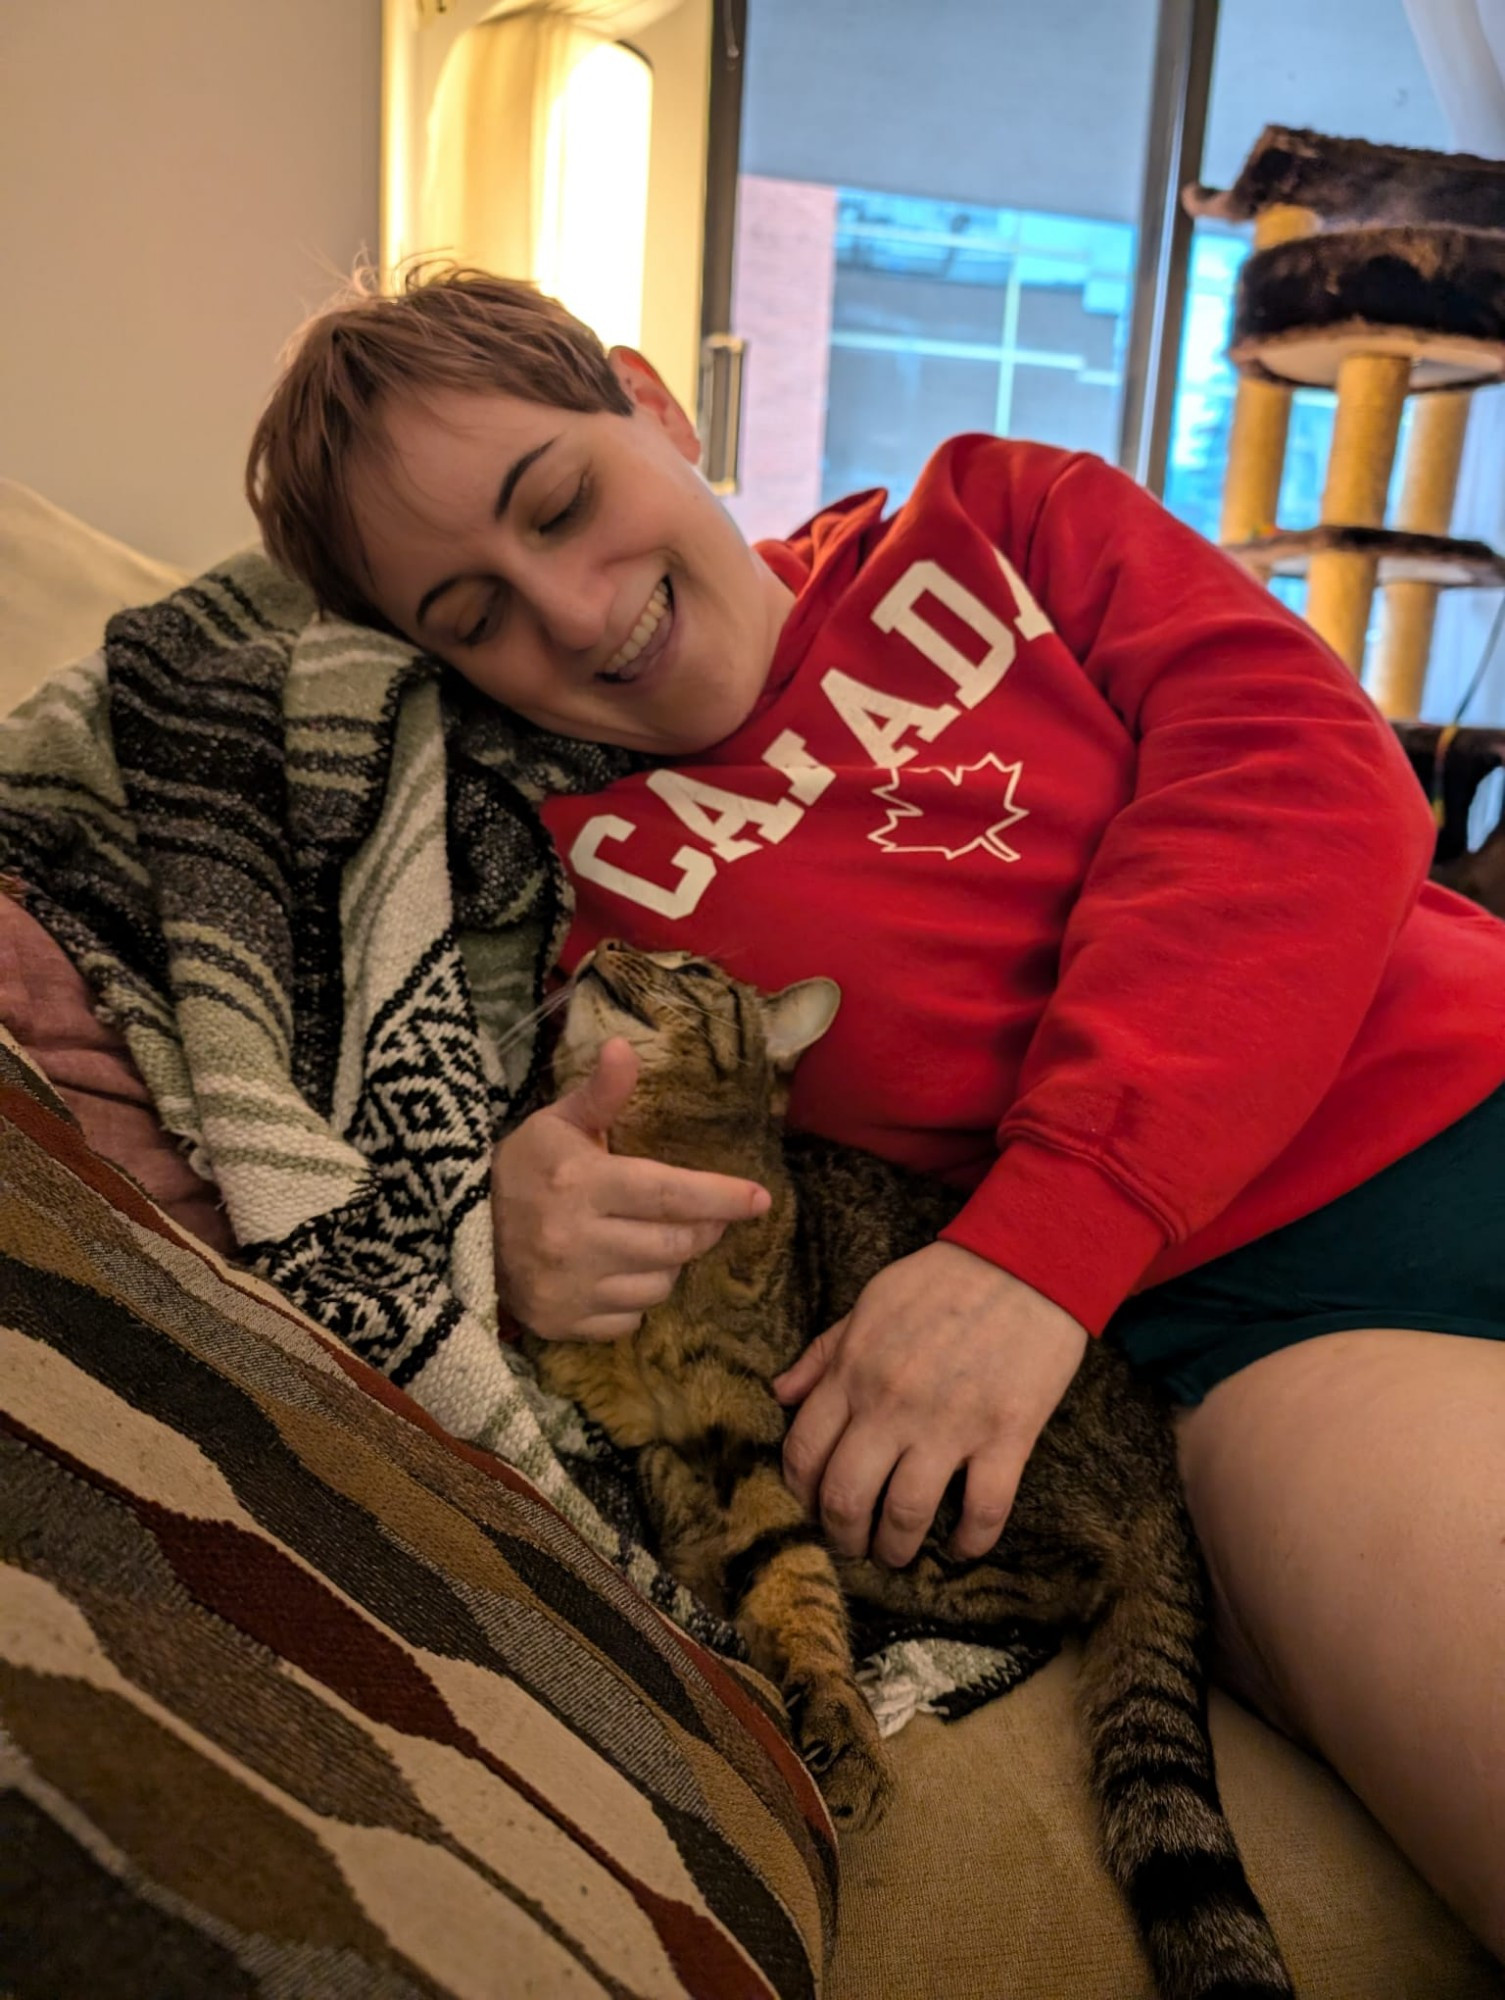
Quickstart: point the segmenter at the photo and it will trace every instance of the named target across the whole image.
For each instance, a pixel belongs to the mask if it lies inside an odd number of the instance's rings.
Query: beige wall
[[[381,0],[0,0],[0,235],[7,279],[0,319],[0,474],[23,481],[97,526],[168,561],[198,567],[250,537],[250,519],[239,494],[244,449],[285,338],[363,249],[377,253]]]

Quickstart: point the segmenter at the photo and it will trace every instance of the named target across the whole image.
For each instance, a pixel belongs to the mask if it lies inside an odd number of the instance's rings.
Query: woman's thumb
[[[603,1045],[591,1074],[555,1102],[554,1110],[588,1136],[604,1142],[613,1124],[627,1103],[637,1082],[639,1067],[637,1054],[625,1038],[613,1037]]]

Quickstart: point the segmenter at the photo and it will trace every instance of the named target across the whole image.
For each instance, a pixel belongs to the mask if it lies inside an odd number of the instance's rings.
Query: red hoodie
[[[709,955],[766,990],[815,973],[836,978],[845,996],[834,1026],[797,1070],[790,1122],[952,1179],[972,1194],[946,1237],[1010,1270],[1097,1332],[1126,1295],[1231,1250],[1335,1198],[1444,1128],[1505,1080],[1505,924],[1425,881],[1436,829],[1395,737],[1341,662],[1254,580],[1100,460],[974,435],[943,445],[891,519],[878,492],[841,503],[762,556],[796,592],[758,708],[735,734],[698,757],[543,807],[580,899],[565,964],[606,935]]]

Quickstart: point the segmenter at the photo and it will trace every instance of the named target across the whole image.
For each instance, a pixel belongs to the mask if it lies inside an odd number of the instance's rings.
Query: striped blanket
[[[555,738],[507,716],[430,658],[383,634],[315,616],[311,599],[255,551],[244,552],[156,604],[112,619],[103,651],[47,684],[0,728],[0,864],[91,982],[102,1014],[121,1029],[165,1124],[219,1189],[248,1265],[417,1400],[445,1428],[515,1466],[652,1602],[709,1645],[735,1653],[735,1635],[663,1572],[647,1548],[630,1468],[571,1406],[543,1396],[523,1360],[499,1338],[489,1202],[489,1158],[496,1136],[537,1101],[541,1080],[535,1013],[570,916],[569,886],[534,807],[550,791],[597,788],[630,766],[627,752]],[[946,1643],[892,1644],[870,1667],[875,1708],[895,1728],[917,1704],[958,1710],[1014,1681],[1042,1656]]]

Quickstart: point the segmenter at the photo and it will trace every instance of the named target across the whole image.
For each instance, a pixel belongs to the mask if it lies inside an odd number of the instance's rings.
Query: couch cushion
[[[182,573],[98,531],[16,481],[0,480],[0,715],[9,711],[49,674],[91,653],[101,644],[107,619],[123,607],[154,601],[184,581]]]
[[[484,1453],[449,1441],[409,1400],[318,1333],[268,1288],[221,1263],[87,1148],[59,1099],[0,1037],[0,1754],[9,1787],[0,1800],[0,1989],[14,1996],[266,1994],[410,1996],[815,1995],[831,1913],[833,1849],[829,1822],[756,1677],[731,1671],[678,1633],[586,1548],[521,1478]]]
[[[1083,1740],[1074,1710],[1074,1650],[1000,1700],[952,1725],[921,1717],[893,1741],[900,1793],[888,1817],[875,1831],[843,1841],[841,1921],[827,2000],[966,2000],[995,1992],[1011,1999],[1154,2000],[1154,1989],[1125,1906],[1097,1858],[1095,1817],[1086,1785]],[[1446,1910],[1339,1779],[1226,1696],[1214,1690],[1211,1718],[1221,1792],[1251,1878],[1286,1954],[1301,2000],[1503,2000],[1505,1975]]]

